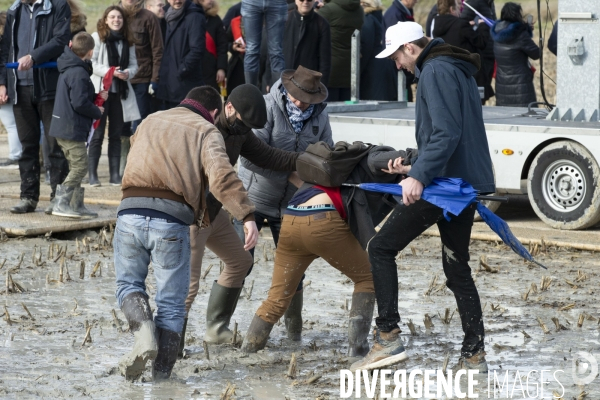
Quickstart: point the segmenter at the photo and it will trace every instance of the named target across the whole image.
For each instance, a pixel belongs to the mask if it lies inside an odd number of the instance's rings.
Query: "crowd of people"
[[[473,206],[447,221],[441,209],[420,199],[423,188],[437,176],[462,177],[483,193],[495,192],[478,88],[484,86],[486,99],[494,94],[490,84],[495,73],[497,104],[524,105],[536,100],[528,58],[539,58],[539,49],[531,39],[531,27],[518,4],[506,3],[497,22],[492,0],[471,0],[474,7],[495,22],[491,27],[456,0],[438,0],[425,29],[414,21],[412,8],[418,0],[395,0],[385,13],[379,0],[294,0],[244,0],[230,8],[222,21],[216,0],[126,0],[105,9],[92,34],[86,32],[86,19],[77,0],[24,0],[13,4],[6,13],[0,49],[0,116],[9,133],[11,165],[17,158],[21,179],[20,202],[9,211],[19,214],[35,212],[40,197],[40,143],[45,143],[52,199],[45,213],[70,218],[92,218],[97,216],[84,206],[84,179],[87,174],[90,187],[99,186],[98,168],[104,136],[108,130],[109,184],[123,188],[114,239],[117,299],[135,337],[134,349],[119,362],[126,379],[138,379],[151,359],[155,379],[168,378],[185,345],[186,326],[198,289],[204,249],[209,248],[225,263],[207,304],[205,342],[212,344],[232,343],[235,337],[228,327],[246,278],[252,269],[257,236],[267,220],[276,248],[272,287],[240,343],[243,352],[255,352],[265,347],[273,325],[283,316],[289,340],[301,340],[304,272],[319,256],[353,280],[354,290],[348,332],[348,355],[361,358],[351,368],[374,369],[405,360],[408,356],[400,338],[396,254],[431,225],[437,224],[441,233],[443,266],[449,289],[454,292],[465,335],[458,367],[487,371],[480,300],[468,266]],[[361,91],[363,100],[397,100],[397,71],[406,73],[408,89],[416,81],[416,129],[419,151],[370,146],[350,175],[351,182],[394,182],[404,187],[401,205],[384,194],[371,195],[348,188],[305,183],[296,171],[298,156],[317,141],[334,146],[325,102],[350,99],[351,35],[361,30]],[[151,259],[157,284],[155,317],[151,312],[145,283]],[[373,346],[367,340],[376,299],[378,308]],[[378,234],[373,229],[391,214]]]

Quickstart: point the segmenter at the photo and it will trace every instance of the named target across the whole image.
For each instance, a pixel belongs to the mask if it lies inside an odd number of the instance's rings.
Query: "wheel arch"
[[[585,145],[578,141],[574,140],[570,138],[562,137],[555,138],[549,139],[541,143],[533,149],[527,158],[524,164],[523,168],[521,172],[521,179],[528,179],[529,170],[535,158],[544,148],[553,143],[561,141],[567,141],[576,143],[584,147],[591,155],[592,153]]]

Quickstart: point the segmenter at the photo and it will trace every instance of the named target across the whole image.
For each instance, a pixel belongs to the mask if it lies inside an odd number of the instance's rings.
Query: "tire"
[[[597,183],[600,176],[600,170],[595,159],[586,148],[576,142],[568,141],[560,141],[549,145],[540,151],[533,161],[528,174],[528,196],[533,209],[541,220],[550,226],[557,229],[573,230],[591,227],[600,221],[600,187]]]

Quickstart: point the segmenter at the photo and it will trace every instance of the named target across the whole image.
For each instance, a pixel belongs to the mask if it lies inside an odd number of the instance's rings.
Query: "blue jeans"
[[[259,74],[260,52],[263,24],[266,26],[268,52],[270,59],[271,71],[278,76],[285,68],[285,64],[283,52],[283,41],[285,28],[287,17],[287,4],[285,0],[243,0],[241,9],[242,19],[244,26],[246,45],[246,51],[244,59],[244,71]]]
[[[276,247],[277,246],[282,225],[282,219],[278,217],[272,217],[255,211],[255,220],[257,227],[258,231],[260,232],[264,226],[264,221],[267,220],[273,236],[273,240]],[[245,238],[244,227],[242,222],[235,219],[233,221],[236,231],[243,242],[245,242]],[[301,291],[303,287],[303,282],[305,278],[305,274],[303,274],[302,278],[297,287],[297,291]],[[254,252],[255,248],[251,248],[250,252],[254,260]],[[253,264],[248,271],[246,276],[250,275],[253,268]]]
[[[156,281],[157,291],[155,299],[157,307],[155,321],[157,327],[179,333],[182,331],[185,314],[185,300],[187,296],[190,282],[190,248],[189,227],[163,219],[134,215],[124,215],[118,216],[114,240],[114,258],[117,286],[116,295],[120,308],[124,298],[131,293],[136,292],[146,293],[145,281],[148,273],[148,265],[152,262]]]

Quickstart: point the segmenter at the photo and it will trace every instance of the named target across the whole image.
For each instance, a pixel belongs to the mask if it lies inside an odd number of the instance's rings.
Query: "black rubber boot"
[[[38,202],[30,199],[21,199],[18,204],[10,209],[10,212],[14,214],[19,214],[35,212]]]
[[[271,331],[274,325],[262,320],[259,316],[255,315],[249,327],[242,345],[241,351],[245,353],[255,353],[259,350],[264,349],[268,340]]]
[[[70,204],[73,196],[74,191],[74,187],[66,187],[63,185],[57,185],[56,195],[54,199],[55,201],[52,212],[52,215],[79,219],[82,218],[82,214],[79,213],[72,209]]]
[[[158,349],[156,334],[156,330],[148,299],[144,293],[140,292],[133,292],[126,296],[123,301],[121,309],[125,315],[129,324],[129,331],[134,334],[134,345],[132,351],[120,359],[119,366],[122,375],[128,380],[135,380],[139,378],[145,370],[147,361],[152,361],[157,357]]]
[[[370,347],[367,339],[370,331],[375,302],[375,293],[354,293],[352,297],[352,304],[350,314],[348,330],[348,339],[349,343],[348,352],[348,356],[353,357],[363,357],[368,354]]]
[[[154,362],[153,371],[153,380],[169,379],[174,365],[177,360],[177,356],[181,339],[181,335],[176,332],[160,328],[157,328],[158,346],[158,353]]]
[[[187,316],[184,320],[184,323],[181,335],[181,338],[179,346],[178,354],[177,354],[179,358],[182,358],[183,356],[183,352],[185,344],[185,337],[188,319]]]
[[[293,341],[301,341],[302,325],[302,317],[303,295],[303,291],[299,291],[295,293],[289,306],[284,315],[284,320],[287,332],[288,338]]]
[[[109,169],[110,179],[109,181],[110,185],[115,186],[121,186],[121,177],[119,173],[120,163],[120,159],[121,159],[120,155],[116,157],[109,157]]]
[[[86,208],[84,204],[84,199],[85,189],[81,187],[77,187],[79,188],[74,188],[73,196],[71,200],[71,208],[76,212],[82,215],[83,218],[89,219],[98,217],[98,214],[91,211]]]
[[[246,71],[244,72],[245,82],[247,84],[251,84],[257,87],[258,87],[258,72],[250,72]]]
[[[99,158],[97,158],[89,157],[88,173],[89,177],[89,185],[92,187],[97,187],[101,186],[101,183],[98,178],[97,173],[98,166],[99,162]]]
[[[206,332],[204,337],[204,341],[210,344],[224,344],[233,342],[233,333],[229,328],[229,324],[236,307],[242,288],[228,288],[220,285],[215,281],[212,288],[207,307],[206,318]],[[241,342],[241,335],[238,335],[237,342]]]

